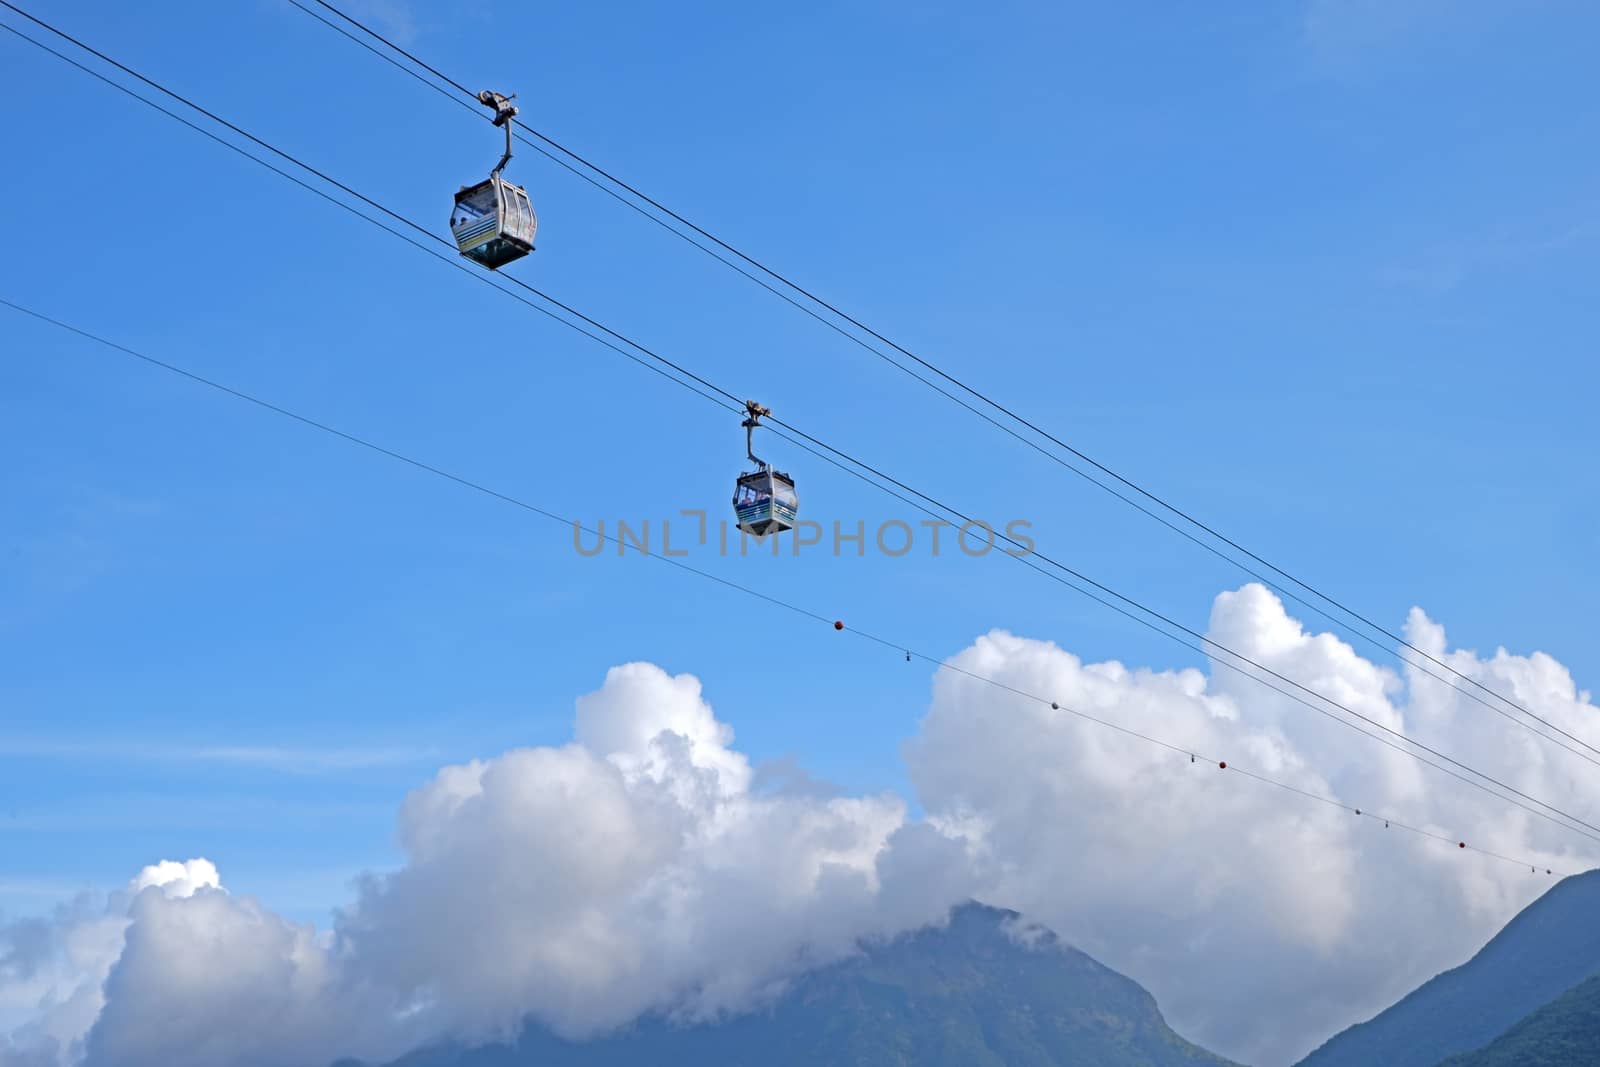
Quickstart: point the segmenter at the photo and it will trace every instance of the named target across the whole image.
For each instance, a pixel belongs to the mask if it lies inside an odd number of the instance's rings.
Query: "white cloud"
[[[391,985],[403,1003],[451,1028],[482,1036],[513,1028],[526,1012],[568,1034],[583,1035],[655,1009],[700,1018],[742,1005],[805,958],[820,962],[848,951],[855,937],[934,918],[948,901],[930,902],[895,879],[905,805],[893,796],[824,798],[752,794],[748,761],[729,747],[733,732],[714,718],[692,676],[671,677],[648,663],[613,668],[603,689],[579,700],[575,745],[515,751],[490,761],[448,768],[406,800],[399,822],[408,862],[400,872],[367,881],[339,931],[352,973]]]
[[[353,0],[345,6],[356,18],[371,25],[381,33],[403,46],[412,44],[418,36],[418,20],[413,5],[405,0]]]
[[[932,820],[964,828],[982,847],[981,895],[1050,925],[1065,939],[1149,987],[1178,1031],[1225,1054],[1263,1065],[1287,1063],[1342,1026],[1386,1006],[1414,985],[1466,957],[1518,908],[1551,884],[1545,875],[1409,835],[1161,749],[949,672],[936,681],[933,708],[907,751],[913,783]],[[1085,663],[1053,645],[995,631],[955,658],[957,666],[1307,790],[1471,840],[1484,848],[1573,872],[1600,860],[1580,839],[1423,767],[1231,672],[1152,672]],[[1589,765],[1547,746],[1440,682],[1378,668],[1335,637],[1307,633],[1264,588],[1249,586],[1217,598],[1210,631],[1218,640],[1396,729],[1404,729],[1563,807],[1593,815],[1600,800]],[[1577,693],[1567,672],[1548,657],[1446,653],[1442,630],[1415,612],[1407,637],[1483,683],[1501,687],[1575,733],[1594,735],[1597,710]]]
[[[1306,0],[1302,22],[1303,41],[1313,65],[1325,73],[1346,75],[1355,73],[1380,58],[1390,61],[1398,56],[1414,62],[1418,54],[1448,43],[1456,46],[1483,41],[1502,20],[1535,14],[1538,5],[1523,0]]]
[[[135,893],[152,886],[161,887],[165,896],[177,898],[191,897],[201,889],[221,889],[220,877],[215,865],[208,860],[202,858],[181,862],[165,860],[142,869],[130,884],[130,891]]]
[[[903,799],[806,788],[766,790],[693,678],[629,663],[578,702],[573,742],[444,768],[406,798],[398,818],[404,865],[367,878],[331,933],[318,934],[225,891],[205,861],[151,866],[105,906],[73,905],[42,926],[15,925],[0,935],[1,1063],[11,1067],[48,1052],[47,1062],[146,1067],[315,1065],[341,1055],[388,1056],[430,1036],[495,1037],[529,1017],[582,1037],[652,1011],[697,1020],[750,1008],[799,971],[849,953],[858,939],[926,924],[966,895],[1017,909],[1149,987],[1182,1034],[1264,1066],[1285,1061],[1468,953],[1549,882],[1487,857],[1426,841],[1095,725],[952,671],[937,674],[928,714],[905,754],[925,819],[909,820]],[[1086,664],[1057,646],[995,631],[954,657],[955,666],[1251,770],[1560,869],[1581,869],[1598,858],[1549,825],[1460,786],[1235,675]],[[1399,730],[1410,730],[1561,805],[1592,813],[1598,798],[1583,768],[1434,680],[1377,666],[1334,637],[1306,632],[1265,589],[1249,586],[1216,599],[1210,632],[1245,653]],[[1441,628],[1416,611],[1406,625],[1411,641],[1577,733],[1593,730],[1596,709],[1550,657],[1451,651]]]
[[[1600,224],[1586,220],[1539,228],[1528,224],[1518,228],[1502,227],[1492,233],[1456,237],[1436,243],[1388,264],[1378,270],[1377,279],[1386,285],[1419,289],[1437,294],[1449,293],[1479,275],[1527,268],[1593,238],[1600,229]]]
[[[254,900],[206,890],[187,897],[143,892],[132,903],[125,947],[105,983],[105,1005],[86,1041],[86,1062],[124,1067],[223,1067],[276,1064],[316,1067],[331,1060],[330,1050],[352,1047],[386,1056],[402,1052],[418,1035],[385,1017],[382,995],[350,983],[340,972],[338,959],[310,926],[291,923],[263,909]]]
[[[81,1042],[104,1008],[103,983],[123,952],[130,911],[141,899],[187,899],[204,889],[222,893],[216,867],[203,858],[183,862],[165,861],[143,868],[125,889],[102,897],[85,892],[47,918],[25,919],[0,927],[0,1041],[0,1067],[76,1061],[81,1053]]]
[[[1349,51],[1361,51],[1392,42],[1407,35],[1431,21],[1450,18],[1452,6],[1461,7],[1464,0],[1308,0],[1303,19],[1303,31],[1308,44],[1321,51],[1342,54]]]
[[[407,862],[397,871],[368,877],[330,935],[284,921],[250,900],[218,891],[215,871],[202,861],[147,867],[131,888],[162,883],[167,891],[139,893],[115,914],[115,950],[79,986],[97,994],[84,1063],[122,1067],[312,1064],[342,1055],[387,1056],[436,1033],[486,1038],[512,1031],[529,1015],[569,1035],[585,1035],[653,1010],[684,1018],[710,1018],[751,1005],[800,970],[850,953],[858,938],[932,922],[963,895],[961,846],[922,826],[908,826],[901,798],[752,792],[752,769],[703,698],[698,681],[642,663],[613,668],[603,688],[579,700],[574,744],[523,750],[443,769],[402,804],[398,834]]]
[[[63,742],[11,738],[0,742],[0,756],[54,759],[75,759],[215,764],[253,767],[288,774],[329,773],[419,763],[436,757],[434,750],[396,747],[300,748],[277,746],[227,745],[155,745],[137,741]]]

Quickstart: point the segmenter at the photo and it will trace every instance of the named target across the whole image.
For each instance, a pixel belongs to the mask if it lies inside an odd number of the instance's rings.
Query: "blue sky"
[[[827,5],[782,12],[757,5],[365,8],[445,70],[518,95],[525,120],[1393,629],[1419,603],[1466,647],[1548,651],[1593,685],[1596,528],[1594,398],[1600,159],[1588,48],[1600,17],[1579,3],[1318,2],[1097,12],[1054,5]],[[233,884],[292,916],[323,917],[358,869],[392,864],[395,803],[440,764],[568,738],[573,699],[629,659],[694,673],[755,761],[789,757],[850,790],[905,789],[898,748],[928,704],[928,669],[644,559],[577,558],[565,530],[233,402],[6,311],[0,315],[0,663],[0,909],[33,912],[77,887],[115,885],[157,857],[210,856]],[[0,294],[570,516],[656,521],[699,506],[721,516],[744,450],[732,418],[6,35],[0,41],[6,120]],[[939,498],[996,521],[1028,519],[1040,548],[1202,629],[1214,595],[1241,576],[1017,445],[533,154],[511,164],[540,211],[540,250],[511,272]],[[494,162],[495,133],[286,5],[37,3],[30,9],[401,211],[445,226],[450,194]],[[1011,562],[918,552],[904,558],[692,559],[695,564],[941,656],[997,625],[1094,657],[1164,667],[1196,658]],[[796,475],[804,514],[826,524],[920,516],[772,440],[763,453]]]

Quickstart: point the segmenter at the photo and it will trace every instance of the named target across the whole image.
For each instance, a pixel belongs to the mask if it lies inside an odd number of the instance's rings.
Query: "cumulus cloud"
[[[330,1060],[330,1050],[349,1045],[384,1055],[400,1053],[417,1035],[400,1020],[387,1019],[381,994],[347,981],[326,938],[318,938],[311,926],[291,923],[264,909],[254,900],[212,891],[183,896],[141,892],[133,901],[124,946],[105,983],[105,1005],[84,1043],[86,1063],[135,1067],[248,1067],[295,1064],[312,1067]]]
[[[839,957],[863,934],[896,930],[936,918],[948,900],[928,901],[918,885],[907,885],[900,855],[906,807],[897,797],[831,797],[753,794],[746,757],[729,748],[733,731],[714,718],[694,677],[669,675],[650,664],[632,664],[611,670],[603,689],[579,700],[574,745],[528,750],[445,770],[406,801],[399,823],[409,863],[394,874],[367,879],[338,933],[351,971],[391,984],[410,1011],[436,1016],[440,1025],[482,1036],[512,1029],[526,1013],[568,1035],[583,1036],[651,1011],[703,1019],[742,1006],[800,966]]]
[[[250,899],[220,892],[215,870],[203,861],[147,867],[107,914],[114,923],[106,950],[71,986],[92,998],[60,1061],[122,1067],[274,1067],[327,1062],[338,1056],[387,1057],[433,1035],[485,1039],[510,1034],[529,1018],[578,1038],[652,1012],[686,1020],[712,1019],[759,1003],[797,973],[853,952],[859,940],[937,921],[965,891],[961,843],[908,820],[900,797],[820,795],[816,790],[756,791],[748,759],[732,748],[733,730],[714,716],[695,678],[637,662],[612,669],[601,689],[578,700],[574,742],[561,748],[530,748],[443,769],[404,800],[398,818],[404,866],[362,879],[357,897],[326,935],[282,919]],[[33,1055],[50,1048],[40,1031],[17,1032]],[[67,937],[87,931],[64,917],[58,927]]]
[[[23,919],[0,928],[0,1067],[22,1067],[77,1062],[82,1056],[82,1041],[106,1004],[102,985],[123,951],[131,911],[141,899],[187,899],[204,889],[222,893],[217,869],[204,858],[184,862],[164,861],[141,870],[124,889],[102,899],[91,893],[82,894],[47,918]]]
[[[164,897],[189,898],[202,889],[221,889],[220,876],[214,864],[208,860],[201,858],[182,862],[164,860],[144,868],[134,877],[129,890],[135,894],[151,886],[162,888]]]
[[[927,924],[968,895],[1016,909],[1149,987],[1182,1034],[1259,1065],[1281,1064],[1467,954],[1549,882],[1481,855],[1443,847],[1187,758],[1196,751],[1289,783],[1559,869],[1578,870],[1599,858],[1554,827],[1433,773],[1232,673],[1087,664],[1057,645],[997,631],[981,637],[936,675],[928,714],[904,751],[923,817],[911,819],[904,799],[820,789],[794,768],[756,774],[694,679],[639,662],[612,669],[601,688],[578,701],[573,741],[444,768],[404,800],[397,822],[405,863],[366,877],[330,932],[292,923],[221,887],[209,863],[155,864],[107,902],[81,901],[0,935],[0,1064],[301,1067],[348,1055],[380,1059],[439,1035],[491,1040],[531,1020],[578,1038],[654,1013],[684,1020],[713,1019],[759,1005],[798,973],[851,953],[858,941]],[[1264,588],[1248,586],[1217,598],[1209,630],[1220,640],[1387,725],[1425,738],[1561,805],[1592,813],[1597,798],[1580,765],[1426,675],[1378,666],[1332,635],[1310,633]],[[1409,640],[1581,736],[1593,731],[1595,707],[1550,657],[1451,650],[1441,627],[1415,611],[1406,625]],[[977,674],[1173,743],[1174,753],[971,678]]]
[[[1339,808],[1310,802],[948,671],[938,676],[931,712],[906,751],[914,786],[932,821],[971,835],[979,857],[981,894],[1051,926],[1065,939],[1148,986],[1179,1032],[1228,1055],[1263,1065],[1288,1063],[1335,1030],[1386,1006],[1414,985],[1462,959],[1550,883],[1541,869],[1582,870],[1600,858],[1582,839],[1432,771],[1232,672],[1130,670],[1117,663],[1086,664],[1052,644],[994,631],[952,660],[958,667],[1307,790],[1540,864],[1540,873],[1426,841]],[[1217,640],[1394,729],[1407,731],[1534,794],[1593,817],[1599,798],[1589,764],[1558,751],[1421,671],[1399,674],[1369,662],[1333,635],[1308,633],[1263,587],[1249,586],[1217,598],[1209,630]],[[1482,683],[1499,689],[1580,736],[1595,737],[1596,709],[1550,657],[1447,651],[1443,629],[1414,611],[1407,639]]]

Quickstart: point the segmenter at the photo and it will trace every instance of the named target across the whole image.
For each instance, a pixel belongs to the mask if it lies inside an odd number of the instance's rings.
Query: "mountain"
[[[570,1043],[531,1026],[513,1044],[478,1047],[440,1046],[408,1054],[388,1067],[608,1067],[646,1063],[696,1063],[777,1067],[821,1064],[868,1067],[1058,1067],[1065,1064],[1104,1067],[1226,1067],[1229,1062],[1189,1043],[1168,1028],[1152,996],[1140,986],[1042,931],[1027,937],[1012,936],[1016,913],[970,903],[955,910],[945,928],[930,927],[882,944],[865,946],[861,955],[801,977],[771,1007],[717,1024],[682,1027],[655,1018],[594,1042]]]
[[[1439,1067],[1589,1067],[1600,1062],[1600,974],[1591,977],[1522,1020],[1481,1050],[1453,1057],[1443,1062]]]
[[[1471,961],[1435,977],[1377,1016],[1339,1033],[1301,1062],[1300,1067],[1432,1067],[1450,1056],[1483,1048],[1522,1019],[1574,987],[1600,968],[1600,874],[1599,870],[1566,878],[1517,915]]]

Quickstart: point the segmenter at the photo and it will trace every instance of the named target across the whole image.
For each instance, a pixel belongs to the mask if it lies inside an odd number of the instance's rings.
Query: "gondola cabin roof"
[[[791,488],[794,488],[794,480],[786,473],[772,469],[763,471],[747,472],[740,475],[738,480],[740,484],[755,484],[761,482],[781,482]]]

